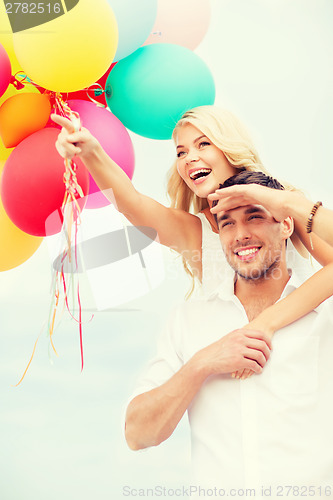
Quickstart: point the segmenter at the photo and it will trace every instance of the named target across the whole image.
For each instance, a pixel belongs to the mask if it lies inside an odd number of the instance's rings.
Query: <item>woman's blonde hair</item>
[[[177,130],[187,124],[191,124],[199,130],[216,146],[222,151],[229,162],[232,166],[239,170],[256,171],[262,172],[269,175],[269,173],[262,164],[261,160],[248,131],[241,121],[230,111],[211,105],[195,107],[186,112],[175,126],[172,137],[176,143]],[[170,203],[171,207],[183,210],[188,212],[197,213],[208,207],[207,199],[201,198],[195,195],[178,173],[176,160],[172,166],[168,175],[167,192],[170,199]],[[183,262],[185,270],[192,278],[192,289],[188,295],[191,295],[194,288],[194,275],[183,256]],[[283,182],[286,189],[294,190],[294,187]],[[222,184],[226,179],[221,179]]]

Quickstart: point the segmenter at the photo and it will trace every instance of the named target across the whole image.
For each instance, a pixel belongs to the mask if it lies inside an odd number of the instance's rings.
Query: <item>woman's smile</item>
[[[222,151],[207,137],[198,129],[191,124],[187,124],[179,128],[177,135],[177,169],[179,174],[188,186],[198,197],[205,198],[219,187],[219,184],[224,182],[228,178],[235,174],[236,170],[228,161]]]

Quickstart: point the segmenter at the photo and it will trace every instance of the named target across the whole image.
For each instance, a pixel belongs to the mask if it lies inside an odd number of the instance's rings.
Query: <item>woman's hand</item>
[[[231,210],[237,207],[253,204],[261,205],[270,212],[276,221],[280,222],[289,216],[289,204],[297,201],[295,197],[303,197],[298,193],[287,190],[279,190],[266,187],[256,184],[251,184],[247,185],[235,185],[230,187],[219,189],[208,196],[209,201],[218,200],[217,205],[211,209],[211,213],[215,214],[221,211],[226,211]]]
[[[95,137],[86,129],[82,127],[80,131],[75,132],[74,126],[70,120],[64,117],[52,113],[51,118],[55,123],[63,127],[56,142],[56,149],[63,158],[71,159],[75,156],[79,156],[83,159],[95,150],[99,145],[99,143]]]

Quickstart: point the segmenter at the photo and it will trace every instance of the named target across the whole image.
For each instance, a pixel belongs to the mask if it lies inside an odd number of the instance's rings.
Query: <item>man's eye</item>
[[[251,215],[248,220],[255,219],[262,219],[264,218],[260,215]]]
[[[227,221],[229,222],[225,222],[221,224],[221,228],[224,228],[233,224],[231,221]]]

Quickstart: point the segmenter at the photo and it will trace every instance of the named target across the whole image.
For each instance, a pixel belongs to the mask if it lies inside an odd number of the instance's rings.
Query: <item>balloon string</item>
[[[21,383],[25,377],[28,370],[34,357],[38,341],[42,333],[42,331],[41,331],[36,340],[34,345],[32,354],[24,372],[18,383],[14,385],[14,387],[18,387]]]
[[[78,268],[77,240],[78,228],[81,222],[81,208],[76,198],[83,198],[84,194],[82,189],[78,182],[76,172],[77,166],[72,160],[64,159],[65,171],[63,175],[63,179],[65,187],[65,192],[61,210],[63,218],[62,232],[66,235],[66,246],[62,254],[61,265],[61,273],[56,269],[52,280],[53,294],[53,299],[50,308],[48,326],[48,331],[50,343],[55,354],[58,355],[53,342],[53,337],[59,305],[61,284],[63,285],[64,303],[72,318],[78,321],[79,325],[80,342],[81,362],[81,372],[84,366],[83,355],[82,313],[79,284],[77,284],[77,300],[79,311],[79,319],[77,320],[70,311],[68,300],[68,288],[66,281],[64,270],[64,262],[67,257],[68,263],[72,263],[71,246],[73,227],[75,236],[74,238],[75,258],[76,272]],[[61,94],[54,94],[54,105],[60,114],[71,120],[76,130],[80,129],[80,119],[79,115],[71,110],[67,103],[62,100]],[[40,335],[39,335],[35,343],[31,357],[25,370],[17,386],[22,382],[27,372],[35,354],[36,348]],[[74,283],[74,275],[72,270],[72,277]]]

